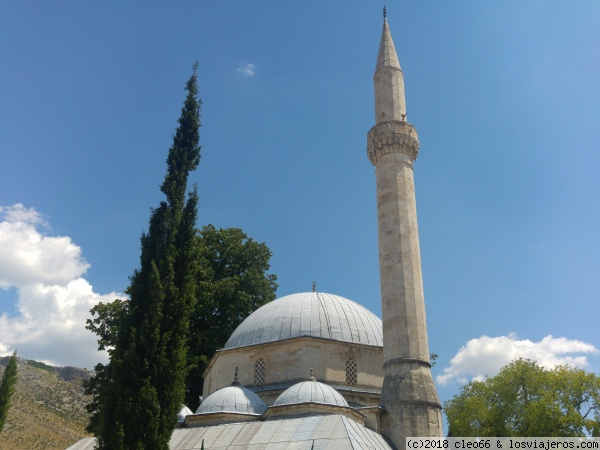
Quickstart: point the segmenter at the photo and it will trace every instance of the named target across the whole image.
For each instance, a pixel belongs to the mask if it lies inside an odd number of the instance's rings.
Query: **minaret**
[[[382,303],[384,358],[384,379],[380,405],[387,411],[382,416],[382,432],[390,438],[399,449],[405,449],[405,436],[442,436],[441,405],[431,376],[418,234],[413,165],[420,148],[416,129],[406,121],[406,110],[403,75],[388,25],[384,7],[384,22],[374,79],[376,124],[369,132],[367,138],[367,151],[370,161],[376,168],[376,183],[381,291]]]

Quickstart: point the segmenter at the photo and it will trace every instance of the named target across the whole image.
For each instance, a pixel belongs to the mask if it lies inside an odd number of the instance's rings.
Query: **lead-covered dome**
[[[180,424],[184,422],[186,417],[189,415],[191,415],[194,413],[186,406],[184,404],[178,414],[177,421]]]
[[[250,390],[238,385],[225,387],[215,392],[206,398],[197,409],[196,414],[217,413],[222,412],[244,414],[261,415],[267,408],[263,400]]]
[[[349,407],[348,403],[340,393],[330,386],[313,380],[297,383],[286,390],[274,401],[273,406],[279,406],[303,403],[317,403],[329,405]]]
[[[377,316],[362,306],[343,297],[331,294],[316,292],[305,292],[286,296],[275,300],[261,307],[245,319],[233,333],[225,345],[225,349],[240,347],[283,340],[301,336],[310,336],[348,342],[379,346],[383,346],[382,329],[382,322]]]

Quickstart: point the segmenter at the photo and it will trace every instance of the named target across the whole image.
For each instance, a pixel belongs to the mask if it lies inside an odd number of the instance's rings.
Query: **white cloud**
[[[507,336],[492,337],[486,336],[470,340],[451,360],[449,367],[444,368],[444,373],[436,377],[437,382],[444,385],[452,381],[466,383],[469,379],[482,381],[487,376],[495,376],[501,368],[517,358],[525,358],[535,361],[544,368],[550,369],[558,365],[569,365],[584,368],[588,365],[587,357],[580,354],[599,354],[600,352],[594,345],[576,340],[572,340],[562,337],[556,338],[551,335],[547,336],[537,343],[529,340],[518,340],[516,334],[512,333]]]
[[[237,69],[237,71],[247,77],[251,77],[255,75],[256,69],[256,65],[251,63],[248,64]]]
[[[19,355],[27,358],[41,360],[60,365],[72,365],[91,368],[98,362],[106,360],[106,355],[97,352],[95,336],[85,329],[85,320],[90,317],[89,309],[99,302],[109,302],[117,298],[124,298],[123,294],[113,293],[102,295],[95,293],[89,282],[82,277],[90,266],[83,257],[81,249],[68,237],[42,235],[39,228],[48,226],[41,215],[34,208],[26,209],[21,203],[8,207],[0,207],[0,280],[0,289],[15,288],[18,294],[17,315],[0,315],[0,355],[8,354],[17,348]]]
[[[41,215],[32,208],[27,210],[21,203],[10,207],[0,207],[0,217],[4,218],[0,224],[0,273],[0,288],[16,287],[39,282],[50,284],[63,284],[85,273],[90,266],[85,261],[81,255],[81,249],[73,243],[69,237],[53,237],[45,236],[38,231],[37,226],[47,226]]]
[[[26,209],[24,205],[19,203],[9,207],[0,206],[0,213],[4,218],[5,221],[14,223],[15,222],[21,222],[28,223],[41,224],[47,227],[48,226],[47,222],[43,219],[42,215],[33,208]]]

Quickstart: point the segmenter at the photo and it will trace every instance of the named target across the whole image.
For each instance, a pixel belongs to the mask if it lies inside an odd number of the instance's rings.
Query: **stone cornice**
[[[302,402],[304,403],[299,403],[283,405],[271,406],[263,413],[262,419],[266,420],[277,417],[310,415],[321,414],[336,414],[343,415],[352,419],[361,424],[364,424],[365,419],[365,415],[361,413],[354,408],[349,406],[334,405],[328,404],[324,404],[313,402]]]
[[[380,158],[385,155],[398,153],[406,157],[411,162],[417,159],[419,148],[419,143],[417,133],[413,126],[406,122],[392,121],[379,123],[369,131],[367,138],[367,155],[372,164],[376,166]]]
[[[410,407],[410,405],[422,405],[437,409],[439,410],[443,408],[440,402],[426,400],[412,399],[412,398],[408,400],[398,400],[395,404],[404,405]],[[384,405],[383,409],[387,411]]]
[[[228,423],[246,422],[260,420],[263,415],[257,414],[248,414],[228,412],[210,412],[212,413],[195,414],[186,416],[184,423],[186,427],[197,427],[206,425]]]
[[[383,366],[385,370],[385,368],[390,365],[393,365],[407,363],[416,363],[424,366],[430,368],[432,367],[431,363],[417,358],[407,358],[401,357],[399,358],[395,358],[384,362]]]

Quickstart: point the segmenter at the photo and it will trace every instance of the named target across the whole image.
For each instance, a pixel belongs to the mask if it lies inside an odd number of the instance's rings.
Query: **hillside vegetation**
[[[83,394],[82,381],[92,374],[88,370],[71,367],[54,367],[35,361],[18,358],[18,377],[15,390],[5,426],[0,435],[0,450],[64,449],[88,435],[85,431],[87,420],[85,405],[89,399]],[[10,357],[0,358],[0,374],[4,370]]]

